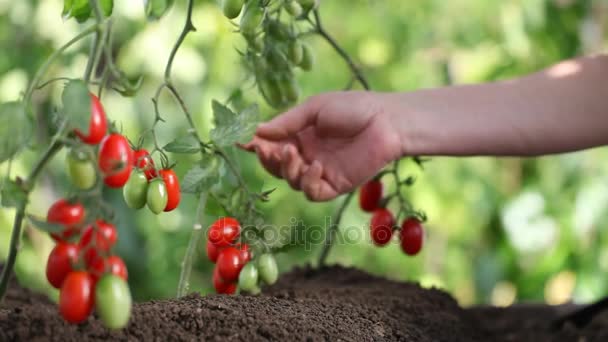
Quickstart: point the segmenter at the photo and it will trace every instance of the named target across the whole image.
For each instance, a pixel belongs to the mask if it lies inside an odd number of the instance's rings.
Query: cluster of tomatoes
[[[395,230],[399,230],[399,236],[401,249],[408,255],[417,255],[422,248],[424,237],[424,232],[421,221],[414,217],[409,217],[404,219],[400,227],[397,224],[394,215],[383,204],[383,185],[381,181],[377,179],[373,179],[362,186],[359,193],[359,203],[362,210],[373,213],[370,224],[370,233],[373,243],[378,246],[384,246],[389,243]]]
[[[256,294],[260,292],[260,282],[271,285],[275,283],[278,278],[278,269],[275,258],[271,254],[265,253],[253,260],[253,254],[249,246],[244,243],[237,243],[241,230],[240,222],[231,217],[221,217],[208,228],[207,255],[210,261],[216,264],[213,273],[213,284],[217,293],[224,294],[235,294],[238,286],[241,290]]]

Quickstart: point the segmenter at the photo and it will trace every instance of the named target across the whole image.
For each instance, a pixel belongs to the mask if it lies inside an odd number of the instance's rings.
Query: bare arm
[[[479,85],[459,86],[386,95],[386,110],[398,127],[403,143],[404,155],[504,155],[529,156],[572,151],[608,144],[608,56],[598,56],[566,61],[540,72],[513,80]]]

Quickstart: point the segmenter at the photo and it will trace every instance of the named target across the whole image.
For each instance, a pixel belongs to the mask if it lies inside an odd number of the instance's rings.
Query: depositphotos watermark
[[[333,243],[335,245],[353,245],[372,242],[368,223],[363,223],[360,225],[342,225],[336,230],[334,235],[329,233],[332,226],[332,216],[326,216],[321,225],[307,225],[301,219],[293,218],[289,219],[289,224],[282,225],[266,224],[255,226],[243,226],[241,232],[239,240],[246,241],[251,244],[262,244],[261,248],[292,247],[300,246],[309,251],[320,245]],[[388,230],[380,229],[377,234],[388,234]]]

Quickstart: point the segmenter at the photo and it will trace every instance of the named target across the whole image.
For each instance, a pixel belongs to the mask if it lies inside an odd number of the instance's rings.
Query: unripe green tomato
[[[279,85],[281,92],[284,96],[284,100],[291,104],[295,103],[298,99],[300,94],[300,90],[298,85],[293,77],[284,77],[279,80]]]
[[[97,177],[95,164],[84,156],[73,150],[68,153],[66,162],[68,174],[72,182],[78,189],[85,190],[91,189],[96,183]]]
[[[244,36],[251,36],[255,35],[256,31],[260,26],[263,21],[264,17],[264,9],[260,5],[259,1],[253,0],[249,0],[245,5],[243,14],[241,18],[240,25],[240,29]]]
[[[161,178],[157,178],[150,181],[147,191],[147,197],[146,197],[148,208],[155,214],[159,214],[164,211],[168,201],[168,197],[166,187],[163,180]]]
[[[225,16],[229,19],[233,19],[239,16],[240,13],[244,4],[244,0],[222,0],[222,9]]]
[[[254,263],[248,262],[242,269],[239,276],[238,284],[240,289],[246,291],[251,292],[257,288],[258,278],[258,270]]]
[[[294,65],[298,65],[302,62],[303,56],[303,49],[302,44],[299,40],[294,40],[289,43],[288,50],[288,56],[290,60]]]
[[[285,7],[286,11],[294,17],[298,17],[303,13],[303,9],[301,5],[298,2],[294,1],[290,1],[285,4]]]
[[[282,70],[286,70],[290,68],[287,58],[284,53],[277,48],[273,46],[268,52],[267,57],[267,61],[269,66],[273,71]]]
[[[128,180],[123,189],[123,196],[126,203],[129,208],[134,209],[141,209],[146,205],[148,189],[148,181],[144,172],[138,169],[134,169],[131,174]]]
[[[258,53],[263,51],[264,47],[264,40],[262,35],[259,35],[254,38],[250,39],[248,39],[248,42],[252,49]]]
[[[301,63],[299,65],[303,70],[307,71],[311,70],[314,65],[314,55],[312,50],[308,44],[302,44],[303,49],[302,50],[303,55]]]
[[[289,37],[289,31],[286,25],[281,22],[277,20],[272,20],[268,25],[268,33],[274,38],[279,41],[285,41],[290,38]]]
[[[269,285],[273,284],[277,281],[278,277],[278,267],[275,259],[272,254],[264,254],[259,257],[258,262],[258,270],[260,279],[265,283]]]
[[[132,302],[131,294],[127,283],[121,278],[115,275],[109,274],[102,277],[97,283],[95,287],[95,304],[96,310],[101,320],[106,327],[110,329],[119,329],[123,328],[128,324],[131,312]]]
[[[301,6],[304,11],[307,12],[318,7],[319,3],[319,1],[317,0],[297,0],[297,1]]]
[[[281,109],[283,106],[283,97],[281,91],[277,82],[274,78],[267,77],[263,77],[258,79],[257,83],[260,91],[270,106],[277,109]]]

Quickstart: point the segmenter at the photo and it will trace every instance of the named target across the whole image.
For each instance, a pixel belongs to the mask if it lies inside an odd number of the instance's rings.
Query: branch
[[[320,267],[324,265],[331,249],[334,244],[333,243],[345,210],[354,196],[355,192],[353,191],[349,193],[340,206],[334,217],[332,225],[328,228],[326,240],[320,255],[318,265]]]

